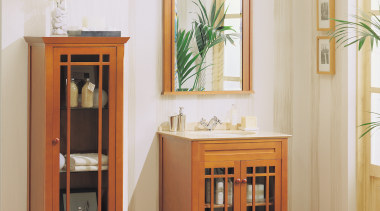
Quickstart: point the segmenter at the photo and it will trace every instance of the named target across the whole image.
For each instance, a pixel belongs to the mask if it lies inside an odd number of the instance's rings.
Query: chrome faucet
[[[222,124],[222,123],[215,115],[208,123],[206,121],[203,117],[200,122],[199,122],[202,126],[210,131],[214,130],[215,128],[218,124]]]

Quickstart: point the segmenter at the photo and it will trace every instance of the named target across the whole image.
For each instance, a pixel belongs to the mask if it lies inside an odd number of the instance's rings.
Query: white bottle
[[[93,106],[93,96],[94,88],[92,83],[90,83],[90,79],[88,78],[87,77],[85,85],[82,88],[82,97],[81,104],[83,108],[92,108]]]
[[[215,197],[215,204],[217,205],[221,205],[223,204],[224,194],[224,185],[223,180],[219,180],[216,182]]]
[[[78,88],[74,81],[74,78],[71,79],[70,90],[70,107],[78,107]]]
[[[232,104],[232,106],[230,112],[230,130],[235,130],[237,129],[238,119],[238,112],[237,108],[235,104]]]

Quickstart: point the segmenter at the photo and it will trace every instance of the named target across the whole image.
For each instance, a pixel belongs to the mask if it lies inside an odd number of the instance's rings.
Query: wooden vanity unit
[[[287,211],[287,179],[288,135],[276,133],[268,133],[248,134],[242,131],[234,133],[226,131],[227,134],[202,131],[198,132],[159,132],[160,160],[160,211],[283,211]]]

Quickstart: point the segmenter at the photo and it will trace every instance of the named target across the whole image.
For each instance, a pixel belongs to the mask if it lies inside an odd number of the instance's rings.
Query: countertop
[[[231,130],[215,130],[213,131],[195,131],[175,132],[163,131],[159,131],[158,134],[165,136],[171,136],[189,140],[192,141],[216,140],[222,140],[251,139],[264,139],[283,138],[287,138],[291,137],[291,135],[273,132],[259,131],[255,132],[251,131]]]

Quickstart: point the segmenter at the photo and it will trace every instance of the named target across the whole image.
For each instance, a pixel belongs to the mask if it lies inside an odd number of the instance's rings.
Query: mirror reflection
[[[175,91],[227,91],[242,90],[242,0],[176,0],[175,5],[175,79]]]

